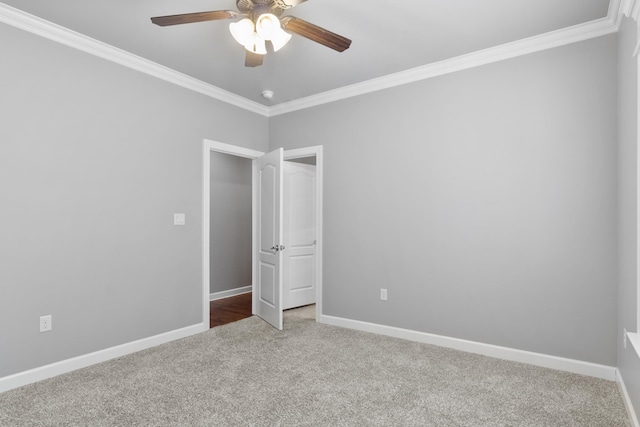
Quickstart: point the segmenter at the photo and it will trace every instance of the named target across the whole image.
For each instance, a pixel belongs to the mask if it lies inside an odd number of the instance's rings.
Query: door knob
[[[275,252],[282,251],[285,249],[285,246],[281,245],[275,245],[270,248],[272,252],[277,253]]]

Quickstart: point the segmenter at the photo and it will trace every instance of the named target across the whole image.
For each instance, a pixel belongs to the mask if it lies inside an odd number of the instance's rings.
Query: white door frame
[[[202,273],[202,325],[208,325],[210,316],[210,202],[210,174],[211,170],[210,157],[210,152],[218,152],[254,160],[266,153],[259,151],[215,141],[203,139],[203,198]],[[322,146],[312,146],[303,148],[284,151],[284,160],[290,160],[307,157],[316,157],[316,172],[317,210],[316,221],[317,233],[316,304],[316,322],[320,318],[322,311],[322,249],[323,245],[322,222],[322,198],[323,169]],[[252,182],[252,258],[255,257],[257,242],[256,181],[257,177],[253,173]],[[255,259],[252,259],[252,288],[255,284],[254,279],[257,275]],[[251,310],[255,314],[255,305]]]

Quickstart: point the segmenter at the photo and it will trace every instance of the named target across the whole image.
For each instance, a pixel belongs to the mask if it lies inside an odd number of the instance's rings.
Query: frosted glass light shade
[[[254,53],[263,55],[267,54],[265,43],[265,40],[260,37],[257,33],[253,33],[253,35],[249,43],[244,44],[245,49],[249,51]]]
[[[281,29],[281,25],[279,19],[274,15],[270,13],[267,13],[260,15],[256,22],[256,31],[260,37],[266,40],[272,40]]]
[[[282,48],[282,47],[288,43],[288,42],[292,37],[292,35],[288,33],[281,29],[279,29],[279,30],[274,36],[271,40],[271,42],[273,46],[274,52],[276,52]]]
[[[240,44],[244,46],[253,42],[253,38],[255,33],[254,26],[253,22],[250,19],[246,18],[240,21],[231,23],[229,26],[230,31],[235,40]]]

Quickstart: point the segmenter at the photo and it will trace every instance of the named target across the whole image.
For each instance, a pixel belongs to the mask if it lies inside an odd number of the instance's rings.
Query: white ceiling
[[[599,19],[607,16],[610,0],[406,0],[401,2],[389,0],[310,0],[285,12],[349,38],[353,41],[350,49],[340,53],[296,35],[281,51],[266,55],[262,67],[248,68],[244,66],[244,49],[234,41],[228,29],[229,21],[217,21],[162,27],[151,24],[149,17],[214,10],[236,10],[235,0],[2,0],[5,4],[170,68],[260,104],[271,106],[314,95],[465,54]],[[276,95],[269,101],[261,97],[262,90],[272,90]]]

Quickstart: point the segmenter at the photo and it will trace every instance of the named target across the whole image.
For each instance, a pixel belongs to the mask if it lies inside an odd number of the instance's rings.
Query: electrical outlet
[[[387,300],[387,289],[380,289],[380,300],[385,301]]]
[[[623,328],[623,348],[626,349],[627,347],[627,333],[626,328]]]
[[[41,316],[40,319],[40,332],[44,332],[51,331],[52,329],[52,318],[51,314],[46,316]]]

